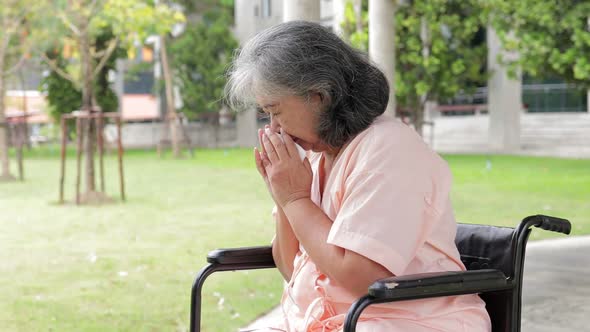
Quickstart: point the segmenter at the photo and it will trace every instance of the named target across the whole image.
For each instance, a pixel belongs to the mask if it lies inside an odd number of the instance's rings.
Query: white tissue
[[[302,162],[304,160],[306,156],[306,152],[299,144],[295,143],[295,145],[298,151],[299,155],[299,156]]]
[[[306,151],[298,144],[294,142],[295,145],[298,151],[299,156],[301,161],[302,161],[305,159],[306,155]],[[279,137],[283,140],[284,143],[284,140],[282,136],[283,135],[279,133]],[[268,135],[270,130],[267,128],[266,130]]]
[[[299,156],[302,162],[305,158],[306,156],[306,151],[298,144],[294,142],[295,145],[298,151],[299,155]],[[284,140],[282,134],[279,134],[279,138],[280,136],[284,143]]]

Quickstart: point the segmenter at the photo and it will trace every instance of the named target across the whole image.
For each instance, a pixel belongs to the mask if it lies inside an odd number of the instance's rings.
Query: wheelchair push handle
[[[542,215],[537,215],[533,216],[526,217],[524,221],[528,223],[532,226],[538,227],[550,231],[557,232],[565,234],[570,234],[571,230],[571,224],[568,220],[560,218],[550,216]]]

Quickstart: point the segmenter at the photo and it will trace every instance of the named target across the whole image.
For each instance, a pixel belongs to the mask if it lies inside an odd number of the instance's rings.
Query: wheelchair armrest
[[[430,273],[418,274],[388,278],[377,281],[370,286],[368,294],[380,302],[387,302],[445,296],[448,296],[508,289],[512,287],[502,271],[490,269],[484,269],[482,270],[460,271],[454,271]]]
[[[272,246],[258,246],[256,247],[231,248],[229,249],[217,249],[210,252],[207,257],[207,261],[213,264],[226,265],[245,264],[243,265],[253,264],[275,266],[272,254]]]
[[[203,268],[197,275],[192,287],[191,294],[190,332],[199,332],[201,319],[201,291],[204,283],[208,276],[215,272],[228,271],[257,269],[270,268],[274,268],[275,264],[273,259],[271,246],[261,246],[257,247],[250,247],[226,249],[218,249],[210,252],[207,257],[208,265]]]

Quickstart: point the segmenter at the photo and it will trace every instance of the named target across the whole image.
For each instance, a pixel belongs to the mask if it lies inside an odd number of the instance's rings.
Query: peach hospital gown
[[[327,175],[324,192],[320,198],[318,170],[323,160],[322,153],[307,153],[314,171],[311,198],[333,221],[327,242],[362,255],[380,264],[397,276],[429,272],[465,270],[454,242],[456,225],[450,201],[451,174],[445,161],[432,151],[413,130],[389,115],[382,115],[368,128],[342,148]],[[294,273],[284,292],[281,303],[282,315],[276,325],[255,331],[318,332],[342,331],[345,315],[356,298],[320,271],[302,246],[294,261]],[[491,331],[491,325],[484,302],[475,294],[372,305],[363,311],[357,326],[359,332],[385,332],[430,331],[467,332]]]

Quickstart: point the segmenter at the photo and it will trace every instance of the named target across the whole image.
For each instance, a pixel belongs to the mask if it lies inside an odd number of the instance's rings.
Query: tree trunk
[[[424,111],[426,104],[421,102],[418,107],[415,108],[414,113],[415,114],[414,121],[414,127],[416,132],[421,136],[423,136],[424,115]]]
[[[4,99],[5,95],[4,86],[4,77],[0,74],[0,148],[1,170],[0,179],[7,179],[13,177],[10,173],[9,157],[8,152],[9,147],[8,144],[8,124],[6,120],[5,113],[5,104]],[[0,70],[2,70],[2,65],[0,62]]]
[[[7,41],[3,40],[0,43],[0,154],[1,170],[0,179],[8,180],[15,178],[10,173],[10,169],[8,151],[8,126],[5,114],[5,78],[3,74],[5,70],[5,61]],[[6,33],[3,38],[9,38]]]
[[[165,84],[166,100],[166,121],[168,121],[170,131],[172,148],[174,157],[180,157],[180,152],[178,134],[178,118],[175,109],[172,76],[167,54],[166,41],[165,35],[160,37],[161,42],[160,49],[161,54],[160,56],[162,67]]]
[[[31,148],[31,143],[29,135],[28,120],[28,110],[27,93],[27,89],[25,85],[24,73],[23,67],[21,67],[18,72],[19,72],[19,77],[21,88],[23,95],[22,108],[23,112],[24,130],[24,143],[29,151]]]
[[[83,83],[82,88],[82,110],[91,114],[94,108],[93,101],[93,73],[92,62],[93,60],[90,54],[90,45],[88,33],[88,27],[84,27],[80,36],[81,67]],[[94,150],[95,142],[95,128],[93,119],[88,119],[88,122],[83,133],[84,138],[86,139],[84,148],[85,152],[86,165],[85,166],[86,192],[95,192]]]

